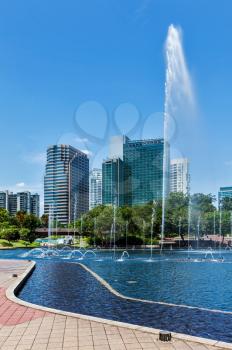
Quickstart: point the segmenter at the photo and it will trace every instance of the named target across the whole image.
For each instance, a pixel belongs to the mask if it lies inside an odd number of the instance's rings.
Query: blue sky
[[[15,190],[28,189],[42,193],[43,186],[44,156],[46,148],[49,144],[68,142],[81,149],[90,152],[92,166],[100,165],[101,159],[107,155],[107,141],[110,135],[131,130],[138,120],[137,128],[131,132],[131,137],[162,137],[162,115],[164,100],[164,86],[165,72],[164,43],[170,23],[182,27],[185,53],[194,84],[198,108],[196,129],[191,140],[192,174],[192,191],[217,192],[219,186],[232,185],[232,154],[231,150],[232,106],[231,94],[232,90],[232,24],[231,20],[232,4],[230,0],[113,0],[57,1],[31,0],[18,1],[1,0],[0,5],[0,110],[1,132],[0,143],[1,155],[0,188]],[[80,132],[78,125],[84,129],[87,134]],[[116,118],[118,127],[112,122]]]

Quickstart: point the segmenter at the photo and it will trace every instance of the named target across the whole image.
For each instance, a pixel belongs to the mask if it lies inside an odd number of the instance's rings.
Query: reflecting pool
[[[116,259],[112,259],[112,252],[101,251],[97,250],[94,254],[85,255],[85,258],[68,253],[41,258],[33,257],[37,264],[35,270],[20,292],[19,297],[30,302],[46,306],[84,314],[173,331],[227,341],[232,341],[232,314],[224,312],[232,310],[232,252],[228,250],[211,252],[207,251],[189,251],[189,259],[186,251],[164,251],[161,256],[158,251],[154,252],[153,259],[149,259],[149,251],[129,251],[129,256],[121,251],[116,251]],[[113,288],[124,296],[153,301],[154,303],[127,300],[118,297],[113,294],[78,263],[84,264],[110,284]],[[0,258],[24,258],[26,250],[0,251]],[[175,305],[160,304],[159,302],[170,303]],[[185,305],[195,307],[191,308],[177,305]],[[216,308],[220,312],[213,312]]]

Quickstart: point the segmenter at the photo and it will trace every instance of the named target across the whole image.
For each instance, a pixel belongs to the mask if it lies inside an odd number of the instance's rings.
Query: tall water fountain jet
[[[128,241],[128,223],[129,225],[128,221],[126,221],[125,230],[126,228],[125,232],[126,230],[126,249],[127,251]]]
[[[79,247],[81,250],[82,246],[82,242],[83,230],[83,217],[81,214],[81,221],[80,234]]]
[[[95,216],[94,221],[94,248],[96,248],[96,240],[97,226],[97,219]]]
[[[74,208],[74,229],[73,236],[74,250],[74,252],[76,248],[75,244],[76,240],[76,229],[77,213],[77,193],[75,193],[75,197]]]
[[[181,236],[181,231],[182,223],[182,219],[183,218],[179,217],[178,225],[179,239],[179,250],[180,248],[180,244],[181,240],[180,242]]]
[[[116,206],[114,203],[113,210],[113,240],[114,244],[113,249],[113,255],[115,261],[116,253]]]
[[[232,211],[230,211],[230,235],[232,238]]]
[[[201,220],[201,216],[199,215],[197,223],[197,249],[199,249],[199,245],[200,235],[200,228]]]
[[[173,131],[174,125],[177,125],[177,117],[186,113],[194,107],[194,95],[190,75],[187,66],[183,49],[182,40],[182,36],[180,28],[176,28],[174,25],[170,25],[168,31],[165,47],[166,63],[165,97],[164,110],[164,129],[163,133],[164,143],[163,170],[163,183],[162,206],[161,244],[161,251],[163,248],[163,243],[165,231],[165,215],[166,199],[168,191],[169,160],[169,146],[175,134],[171,138],[170,136]]]
[[[143,244],[145,250],[146,247],[146,237],[145,237],[146,223],[144,219],[143,220],[143,227],[142,225],[143,233]]]
[[[221,259],[222,256],[222,251],[221,253],[222,243],[222,208],[220,203],[219,208],[219,238],[220,236],[219,241],[220,239],[219,244],[219,255]]]
[[[52,231],[54,223],[54,209],[53,205],[50,205],[49,208],[48,224],[48,243],[52,242],[51,241]]]
[[[213,220],[213,228],[214,242],[214,249],[216,249],[217,242],[216,241],[216,210],[214,211]]]
[[[113,234],[113,223],[111,224],[110,235],[110,250],[112,250],[112,246]]]
[[[190,241],[191,225],[191,198],[190,196],[188,207],[188,260],[190,257],[189,253],[190,251]]]
[[[153,236],[154,224],[156,217],[155,219],[156,214],[155,205],[156,204],[154,200],[153,202],[152,212],[151,221],[151,225],[150,240],[150,260],[152,260],[153,256]]]

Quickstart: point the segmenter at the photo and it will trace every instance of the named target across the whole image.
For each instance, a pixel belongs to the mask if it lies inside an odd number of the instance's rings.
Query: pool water
[[[121,252],[116,254],[116,262],[112,258],[112,253],[98,252],[96,258],[79,260],[75,259],[50,258],[46,259],[36,259],[37,267],[20,292],[19,297],[30,302],[59,309],[146,326],[215,339],[227,341],[232,341],[232,314],[209,311],[213,309],[232,312],[232,252],[228,251],[223,252],[224,261],[218,260],[221,256],[218,252],[214,254],[214,261],[209,261],[205,256],[205,252],[192,251],[188,260],[185,252],[172,251],[161,254],[155,253],[153,261],[149,261],[149,252],[143,252],[132,251],[128,260],[120,261]],[[188,305],[209,310],[194,309],[190,308],[125,300],[114,295],[82,267],[78,263],[84,264],[104,279],[116,290],[125,296],[158,302],[170,303],[180,305]],[[0,251],[0,258],[21,258],[25,250],[16,250],[14,251]]]
[[[177,304],[182,304],[190,306],[228,311],[232,311],[232,253],[224,253],[224,262],[218,261],[210,261],[202,259],[202,254],[192,253],[189,261],[186,261],[186,253],[167,253],[161,256],[157,254],[152,263],[141,254],[135,254],[131,258],[121,262],[115,262],[109,259],[99,261],[87,260],[82,262],[99,275],[111,285],[116,290],[125,296],[142,299]]]

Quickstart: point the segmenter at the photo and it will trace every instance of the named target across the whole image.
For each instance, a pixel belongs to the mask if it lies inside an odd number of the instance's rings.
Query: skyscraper
[[[112,159],[108,159],[103,162],[102,167],[102,200],[103,204],[107,205],[111,205],[122,206],[124,202],[123,197],[124,188],[123,187],[124,182],[123,173],[123,161],[119,158],[114,158]]]
[[[184,158],[178,158],[180,159],[175,159],[171,160],[170,165],[170,191],[173,192],[181,192],[185,194],[188,194],[190,190],[190,182],[189,167],[189,163],[188,159]]]
[[[89,210],[89,160],[86,154],[69,145],[53,145],[47,148],[47,159],[44,183],[44,213],[49,215],[49,209],[53,209],[53,216],[62,224],[67,224],[80,216]]]
[[[124,176],[124,203],[130,206],[147,203],[147,202],[155,200],[162,199],[163,191],[163,167],[164,143],[163,139],[133,140],[127,139],[123,146]],[[169,160],[169,147],[166,154]],[[167,190],[164,192],[168,192],[168,188]]]
[[[89,203],[90,209],[92,209],[97,206],[102,204],[102,169],[99,169],[95,168],[90,172],[89,189]]]

